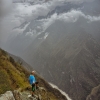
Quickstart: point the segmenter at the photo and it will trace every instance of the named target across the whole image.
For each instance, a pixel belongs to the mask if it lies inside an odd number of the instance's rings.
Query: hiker
[[[32,87],[32,96],[34,96],[34,93],[37,88],[38,90],[38,82],[36,82],[36,79],[34,75],[35,75],[35,71],[32,71],[29,77],[29,81]]]

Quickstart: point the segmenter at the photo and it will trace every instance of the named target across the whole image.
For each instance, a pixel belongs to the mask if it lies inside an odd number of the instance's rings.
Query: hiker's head
[[[32,71],[31,74],[34,75],[35,73],[35,71]]]

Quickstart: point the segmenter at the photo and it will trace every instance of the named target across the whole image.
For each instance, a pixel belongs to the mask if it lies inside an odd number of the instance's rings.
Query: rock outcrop
[[[39,87],[35,92],[34,96],[32,97],[30,93],[31,92],[27,90],[22,92],[21,92],[17,90],[15,90],[12,92],[13,91],[8,91],[4,94],[1,95],[0,100],[58,100],[54,97],[52,98],[53,95],[47,92],[45,88],[43,87]],[[65,100],[67,100],[66,98]],[[59,100],[60,100],[60,99],[59,98]],[[62,100],[62,99],[61,98],[61,100]]]
[[[91,91],[90,96],[89,94],[86,100],[100,100],[100,85],[92,89],[92,93]]]
[[[13,93],[10,91],[8,91],[4,94],[0,95],[0,100],[15,100]]]

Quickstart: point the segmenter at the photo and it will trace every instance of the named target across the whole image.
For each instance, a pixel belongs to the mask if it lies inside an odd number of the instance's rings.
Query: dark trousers
[[[32,84],[32,91],[34,92],[37,88],[37,86],[39,82],[36,82]]]

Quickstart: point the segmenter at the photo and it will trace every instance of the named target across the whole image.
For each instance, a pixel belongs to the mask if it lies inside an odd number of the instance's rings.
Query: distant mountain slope
[[[22,24],[16,27],[11,31],[6,43],[5,44],[5,50],[9,51],[7,52],[12,52],[12,53],[17,55],[22,56],[23,53],[25,49],[29,48],[28,47],[37,36],[43,32],[45,27],[49,27],[44,24],[47,22],[51,22],[49,23],[50,25],[53,21],[52,19],[56,20],[55,19],[56,16],[60,16],[58,17],[58,21],[62,15],[62,19],[64,19],[67,24],[71,23],[66,21],[70,20],[70,18],[75,20],[73,21],[75,22],[79,21],[78,22],[77,26],[81,26],[86,32],[92,34],[99,42],[100,40],[100,34],[99,36],[100,31],[99,29],[100,23],[99,19],[100,7],[100,1],[98,0],[93,1],[91,0],[81,3],[77,2],[78,3],[73,2],[69,2],[65,0],[60,1],[50,0],[52,2],[44,3],[42,2],[45,1],[49,1],[47,0],[15,0],[18,1],[31,1],[38,2],[35,4],[31,4],[31,5],[27,3],[19,3],[14,5],[16,5],[16,9],[19,9],[18,14],[15,14],[15,19],[18,20],[20,19],[18,18],[22,16],[26,17],[26,15],[29,15],[33,16],[31,20],[25,20]],[[43,9],[45,13],[40,13],[42,12],[41,9]],[[19,8],[23,8],[24,12]],[[83,16],[83,18],[79,18]],[[16,11],[17,10],[13,11],[16,12]],[[66,15],[65,18],[64,15],[65,15]],[[31,17],[27,16],[28,17],[30,18]],[[54,18],[52,17],[53,15],[54,17]],[[67,17],[69,18],[67,19],[66,17]],[[91,1],[93,2],[88,2]],[[43,3],[38,3],[41,2]],[[73,9],[74,11],[71,10]],[[62,30],[64,29],[63,27]],[[75,0],[71,0],[73,1]],[[46,9],[46,13],[45,11]],[[36,12],[36,16],[35,14]]]
[[[13,90],[21,88],[24,89],[28,87],[29,87],[28,79],[29,75],[29,71],[27,71],[24,67],[20,65],[20,63],[13,61],[15,60],[6,53],[8,52],[3,51],[5,50],[0,49],[0,94],[10,90],[14,91]],[[50,95],[50,99],[53,100],[67,100],[66,97],[61,94],[58,90],[53,88],[43,79],[38,75],[36,75],[36,77],[39,82],[39,86],[43,86],[47,91],[47,94]]]
[[[29,71],[32,71],[33,68],[28,64],[21,58],[9,53],[10,56],[18,63],[23,66],[25,66],[23,67]]]
[[[29,51],[28,48],[24,55],[26,54],[26,60],[43,76],[46,80],[51,82],[55,84],[68,93],[73,99],[74,100],[85,100],[87,95],[88,95],[93,87],[97,86],[100,82],[100,46],[93,37],[89,34],[82,28],[80,26],[76,26],[77,23],[67,25],[59,21],[57,22],[56,22],[52,25],[44,32],[37,37],[29,47]],[[45,39],[43,38],[47,32],[49,33],[48,37]],[[73,29],[74,27],[74,30],[70,30]]]
[[[90,96],[89,94],[86,100],[100,100],[100,91],[99,93],[100,89],[100,85],[98,85],[98,86],[93,88],[90,94]]]

